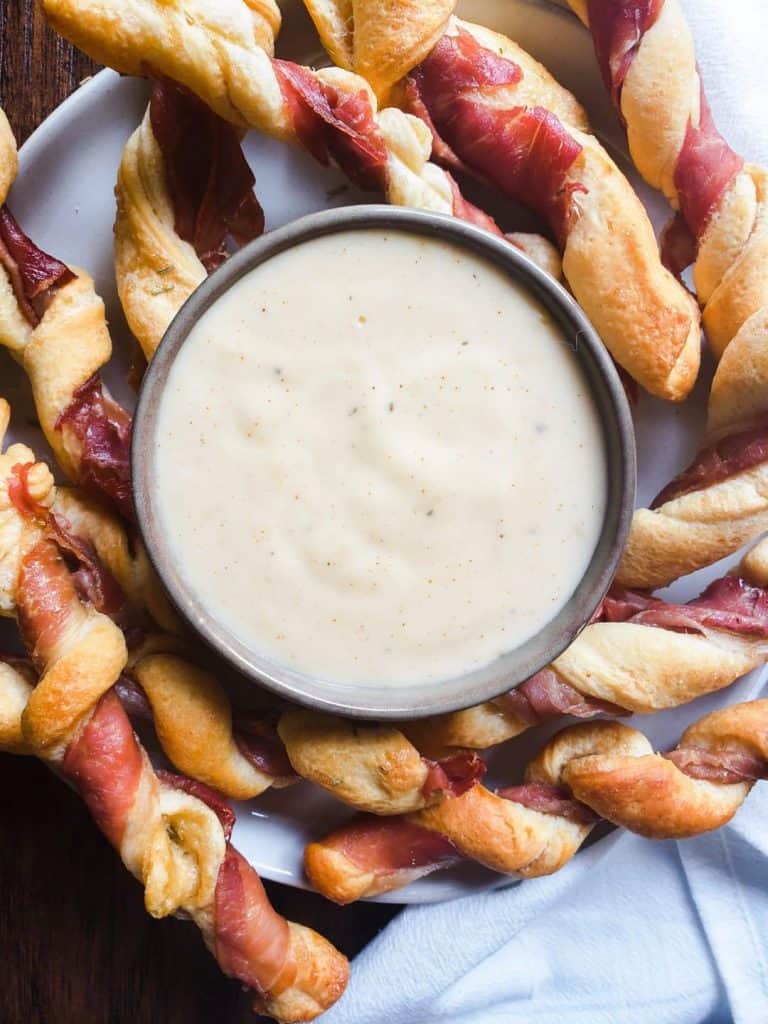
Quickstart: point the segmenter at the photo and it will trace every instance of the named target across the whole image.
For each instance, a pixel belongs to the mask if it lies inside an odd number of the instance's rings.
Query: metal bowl
[[[624,390],[610,356],[578,305],[563,288],[507,242],[465,222],[428,212],[373,205],[338,209],[307,216],[248,245],[203,283],[184,305],[168,329],[144,379],[135,420],[132,449],[132,468],[138,521],[153,564],[182,615],[212,648],[245,675],[282,697],[318,709],[358,718],[395,719],[422,717],[472,706],[511,690],[534,674],[564,650],[588,621],[602,599],[616,571],[630,525],[635,495],[635,451],[633,426]],[[420,234],[457,244],[497,264],[532,293],[562,327],[564,336],[582,363],[604,426],[608,492],[605,518],[593,559],[575,591],[560,612],[533,637],[480,669],[446,680],[389,689],[342,683],[293,670],[248,647],[207,609],[205,596],[186,585],[162,529],[156,503],[155,443],[157,414],[168,373],[191,328],[208,308],[241,277],[265,261],[291,247],[329,233],[371,228]]]

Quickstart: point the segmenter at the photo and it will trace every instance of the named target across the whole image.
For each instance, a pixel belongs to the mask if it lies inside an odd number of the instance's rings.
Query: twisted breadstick
[[[116,848],[127,867],[144,884],[146,907],[156,917],[179,912],[194,919],[224,972],[255,991],[255,1006],[284,1021],[310,1020],[329,1007],[345,989],[347,961],[317,934],[274,913],[257,875],[228,842],[234,816],[208,789],[181,777],[157,776],[139,743],[116,696],[110,692],[128,657],[122,633],[111,620],[79,599],[76,582],[45,529],[46,510],[53,504],[54,490],[49,471],[22,445],[13,445],[0,458],[0,599],[4,613],[15,615],[40,679],[33,689],[20,671],[7,663],[0,674],[0,736],[9,750],[31,752],[54,765],[78,787],[99,827]],[[7,425],[7,405],[0,404],[3,425]]]
[[[484,775],[485,766],[477,755],[466,751],[449,751],[439,762],[425,758],[396,727],[356,723],[330,715],[297,709],[281,714],[278,724],[278,731],[292,765],[298,774],[329,791],[337,798],[353,807],[376,814],[399,814],[436,804],[445,796],[462,793]]]
[[[445,13],[438,4],[434,14],[404,3],[400,14],[408,29],[402,32],[397,68],[399,75],[409,74],[400,90],[400,104],[430,125],[436,156],[443,164],[469,172],[514,199],[527,204],[543,217],[562,248],[564,275],[614,357],[640,384],[661,397],[679,400],[689,393],[699,368],[699,320],[689,295],[660,264],[652,226],[631,187],[587,128],[583,111],[539,64],[506,37],[452,18],[445,28]],[[328,52],[346,54],[345,60],[355,60],[348,43],[335,37],[336,23],[323,15],[329,4],[306,0]],[[353,38],[358,24],[381,17],[378,3],[354,4]],[[369,37],[366,65],[376,66],[372,54],[377,41]],[[392,42],[386,35],[381,39],[385,52]]]
[[[120,300],[130,327],[150,360],[171,319],[196,287],[226,258],[226,239],[229,234],[241,245],[262,233],[265,219],[253,192],[254,179],[241,150],[237,130],[210,112],[193,96],[167,82],[155,82],[145,118],[124,149],[116,186],[115,265]]]
[[[685,838],[721,827],[731,819],[746,798],[756,780],[768,777],[768,700],[762,699],[719,709],[705,716],[686,730],[675,749],[664,755],[656,754],[644,736],[631,751],[604,749],[602,753],[570,760],[564,756],[557,764],[549,763],[545,752],[534,765],[530,777],[550,777],[554,772],[575,798],[582,801],[602,817],[641,835],[656,839]],[[575,726],[565,732],[577,733],[584,726]]]
[[[637,510],[618,578],[625,585],[651,589],[727,556],[768,527],[768,232],[766,169],[744,163],[721,138],[711,117],[696,66],[693,39],[677,0],[660,0],[651,4],[635,0],[618,5],[608,0],[568,0],[578,15],[591,29],[604,78],[626,126],[631,154],[639,171],[651,185],[662,190],[679,214],[667,234],[671,261],[679,271],[694,260],[694,280],[709,341],[721,361],[712,386],[706,444],[692,466],[660,494],[653,509]]]
[[[651,509],[637,509],[616,579],[624,586],[654,589],[729,555],[768,528],[768,308],[751,316],[725,350],[716,371],[709,400],[707,433],[710,438],[691,465],[662,491]]]
[[[591,31],[603,76],[625,124],[632,158],[643,177],[664,194],[679,213],[672,234],[676,243],[675,262],[680,269],[694,261],[694,281],[703,310],[704,327],[713,350],[719,357],[749,318],[768,307],[768,178],[765,168],[745,163],[727,144],[713,123],[697,68],[693,39],[678,0],[627,0],[619,5],[611,0],[568,0],[572,8]],[[681,232],[686,231],[691,244],[680,250]]]
[[[111,341],[107,329],[103,303],[94,291],[92,279],[82,270],[75,271],[38,249],[22,232],[6,206],[0,207],[0,341],[23,366],[29,377],[41,427],[58,461],[69,478],[106,497],[125,515],[132,516],[132,502],[128,478],[130,417],[109,395],[97,375],[111,355]],[[4,198],[16,171],[15,142],[4,114],[0,120],[0,194]]]
[[[655,754],[645,735],[623,724],[605,721],[574,725],[557,734],[526,767],[526,784],[492,793],[478,785],[434,808],[400,818],[378,819],[360,816],[305,849],[305,869],[319,892],[340,903],[398,888],[432,871],[466,857],[502,873],[530,877],[554,872],[571,858],[591,830],[597,815],[649,838],[684,838],[727,824],[743,802],[756,779],[768,777],[768,700],[758,700],[715,711],[687,729],[674,751],[664,755]]]

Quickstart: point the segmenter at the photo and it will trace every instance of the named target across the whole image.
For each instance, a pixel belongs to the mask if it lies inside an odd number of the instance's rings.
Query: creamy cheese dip
[[[200,318],[174,361],[158,412],[155,460],[160,522],[180,574],[212,615],[254,651],[313,676],[374,686],[399,686],[453,677],[484,665],[538,632],[567,602],[592,558],[604,517],[607,482],[603,430],[585,375],[555,322],[531,295],[495,265],[456,245],[400,231],[355,230],[317,238],[274,257],[245,275]]]

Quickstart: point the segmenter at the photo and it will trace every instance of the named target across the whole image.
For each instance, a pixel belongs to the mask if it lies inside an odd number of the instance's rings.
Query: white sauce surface
[[[159,515],[181,574],[210,612],[252,649],[314,676],[375,686],[398,686],[449,678],[483,665],[538,632],[568,600],[591,560],[603,521],[607,483],[602,428],[585,376],[556,324],[529,294],[494,265],[456,246],[415,235],[371,230],[345,232],[316,239],[273,258],[244,277],[198,321],[174,363],[159,411],[156,458]]]

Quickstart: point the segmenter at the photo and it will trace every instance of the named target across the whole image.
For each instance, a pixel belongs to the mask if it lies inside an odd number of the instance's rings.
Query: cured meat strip
[[[169,81],[155,81],[149,105],[150,124],[162,154],[167,188],[174,209],[174,228],[179,236],[192,245],[206,271],[211,272],[226,260],[228,253],[226,245],[229,236],[240,246],[260,236],[264,228],[264,213],[253,191],[255,180],[241,149],[239,135],[233,126],[215,115],[191,93]]]

